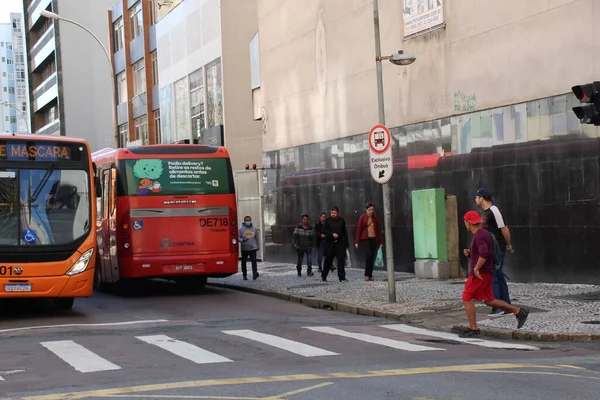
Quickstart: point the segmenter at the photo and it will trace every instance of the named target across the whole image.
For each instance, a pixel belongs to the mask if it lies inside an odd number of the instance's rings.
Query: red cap
[[[464,221],[470,222],[472,224],[478,224],[483,222],[483,221],[480,215],[475,211],[469,211],[463,216]]]

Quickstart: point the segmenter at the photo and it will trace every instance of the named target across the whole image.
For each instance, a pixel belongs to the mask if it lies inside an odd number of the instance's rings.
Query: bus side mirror
[[[102,190],[100,177],[96,176],[94,176],[94,183],[95,187],[96,197],[99,198],[102,196]]]

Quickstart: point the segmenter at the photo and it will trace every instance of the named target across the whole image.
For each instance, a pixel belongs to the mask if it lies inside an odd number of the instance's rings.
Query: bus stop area
[[[465,279],[438,280],[417,278],[414,274],[395,272],[397,302],[389,303],[388,293],[387,272],[379,270],[374,271],[373,281],[364,281],[364,270],[359,268],[346,268],[347,282],[338,282],[335,272],[329,274],[329,282],[321,282],[320,274],[297,276],[295,265],[275,262],[259,262],[258,267],[260,277],[256,280],[243,281],[240,273],[223,279],[209,279],[208,284],[274,297],[303,304],[307,306],[399,320],[428,329],[457,332],[467,329],[467,322],[461,297]],[[531,283],[515,283],[508,281],[512,304],[529,307],[531,313],[525,326],[517,332],[515,318],[511,315],[493,318],[486,317],[491,309],[482,304],[477,306],[477,318],[483,335],[505,339],[551,341],[600,341],[600,285]]]

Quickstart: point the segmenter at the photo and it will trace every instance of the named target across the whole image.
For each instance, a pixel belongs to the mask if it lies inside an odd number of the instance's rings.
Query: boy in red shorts
[[[527,319],[529,311],[525,308],[519,308],[511,305],[501,300],[495,299],[493,293],[493,279],[495,267],[493,262],[494,254],[494,247],[493,240],[490,233],[486,230],[482,228],[482,219],[476,211],[469,211],[463,216],[465,226],[473,235],[471,248],[463,250],[466,257],[470,257],[470,271],[462,297],[464,303],[469,324],[469,330],[459,336],[463,338],[471,338],[480,336],[480,330],[477,328],[475,307],[472,300],[483,301],[488,306],[515,314],[518,322],[518,329],[521,328]]]

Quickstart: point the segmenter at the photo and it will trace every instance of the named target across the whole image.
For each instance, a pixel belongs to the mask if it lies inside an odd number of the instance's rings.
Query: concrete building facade
[[[64,20],[56,21],[41,16],[41,10],[51,11],[85,26],[97,36],[104,46],[108,47],[108,36],[106,32],[106,11],[115,0],[96,0],[92,1],[70,0],[24,0],[26,41],[29,82],[29,95],[31,107],[31,130],[36,133],[77,137],[87,139],[93,151],[114,145],[111,111],[111,91],[110,64],[105,53],[93,37],[80,28]]]
[[[230,153],[234,169],[243,169],[245,164],[259,164],[262,157],[261,121],[254,117],[251,86],[250,41],[257,33],[257,0],[185,0],[174,2],[167,11],[163,11],[156,25],[157,59],[162,141],[166,143],[188,140],[211,145],[225,145]]]
[[[598,128],[580,124],[570,109],[578,102],[570,92],[571,86],[595,81],[600,74],[600,28],[600,8],[596,0],[509,1],[477,0],[453,1],[379,0],[382,53],[387,56],[400,49],[417,57],[416,63],[401,68],[384,61],[383,74],[386,119],[393,136],[394,175],[391,181],[395,264],[397,270],[412,271],[414,259],[411,206],[411,190],[440,187],[458,199],[458,215],[475,208],[474,193],[479,187],[490,187],[511,228],[515,253],[508,256],[506,271],[513,281],[600,282],[600,276],[592,269],[600,255],[600,248],[594,244],[598,238],[600,195],[598,157]],[[258,1],[258,36],[260,60],[260,86],[255,89],[263,124],[264,167],[274,168],[266,170],[264,217],[274,241],[266,247],[267,259],[290,258],[290,234],[304,211],[316,221],[319,212],[337,204],[352,227],[368,201],[374,202],[382,218],[381,188],[370,178],[367,133],[378,121],[372,0],[319,0],[304,2]],[[460,246],[468,247],[469,237],[461,226]],[[360,262],[360,254],[352,250],[353,262]]]

